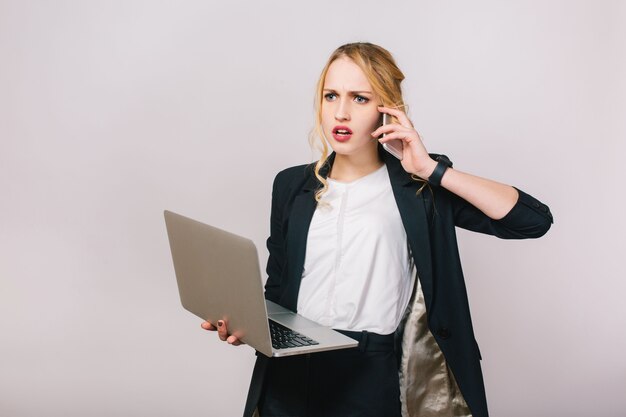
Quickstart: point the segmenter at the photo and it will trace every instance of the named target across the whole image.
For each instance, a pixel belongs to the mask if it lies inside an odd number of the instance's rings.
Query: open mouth
[[[338,127],[340,126],[333,128],[333,134],[335,134],[341,136],[347,136],[352,135],[353,132],[348,128],[346,127]]]
[[[349,140],[353,133],[351,129],[346,126],[335,126],[333,130],[332,131],[333,138],[337,141],[345,141]]]

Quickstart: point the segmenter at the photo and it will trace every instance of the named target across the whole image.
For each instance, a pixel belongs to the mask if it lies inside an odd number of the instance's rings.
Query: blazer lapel
[[[304,264],[305,258],[308,233],[311,221],[317,205],[315,198],[315,192],[321,184],[314,174],[314,169],[307,169],[308,178],[296,196],[290,212],[286,239],[287,273],[287,283],[280,301],[281,305],[295,312],[297,311],[297,301]],[[328,156],[327,162],[320,170],[320,175],[326,179],[334,160],[335,152]]]
[[[297,311],[297,300],[304,263],[308,231],[312,217],[314,213],[316,205],[313,191],[304,191],[295,198],[292,208],[292,211],[289,219],[286,243],[287,269],[287,285],[280,301],[281,305],[295,312]]]
[[[427,309],[429,308],[433,293],[433,287],[431,253],[429,234],[429,229],[423,195],[416,193],[423,184],[412,179],[410,174],[406,172],[398,160],[380,147],[379,150],[387,167],[395,199],[407,236],[417,270],[417,274],[422,286]]]

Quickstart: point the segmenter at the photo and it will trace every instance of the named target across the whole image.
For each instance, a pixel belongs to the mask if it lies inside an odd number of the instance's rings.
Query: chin
[[[361,153],[370,151],[368,144],[357,144],[346,142],[342,143],[334,142],[335,141],[328,143],[332,149],[336,154],[345,155],[355,155]]]

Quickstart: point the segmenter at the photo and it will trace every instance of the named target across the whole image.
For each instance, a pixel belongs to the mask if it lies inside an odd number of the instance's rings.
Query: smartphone
[[[398,159],[402,161],[403,155],[403,141],[399,139],[395,139],[388,142],[382,144],[383,148],[388,152]],[[386,113],[382,113],[382,124],[383,126],[391,122],[391,116]],[[381,136],[383,137],[386,135],[384,134]]]

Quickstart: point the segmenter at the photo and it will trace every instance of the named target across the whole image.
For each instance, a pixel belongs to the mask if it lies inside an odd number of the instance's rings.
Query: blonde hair
[[[329,153],[322,126],[322,104],[325,79],[330,65],[338,58],[346,57],[350,59],[361,68],[375,93],[378,97],[381,105],[386,107],[399,108],[405,107],[400,83],[404,80],[405,76],[399,68],[390,52],[380,46],[366,42],[359,42],[342,45],[331,54],[318,79],[314,101],[314,107],[316,118],[314,127],[309,136],[310,147],[317,148],[321,153],[321,157],[316,163],[314,170],[315,175],[323,186],[315,192],[315,199],[319,204],[323,195],[328,189],[328,182],[319,172],[327,162]]]

